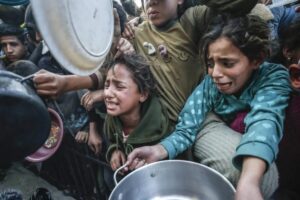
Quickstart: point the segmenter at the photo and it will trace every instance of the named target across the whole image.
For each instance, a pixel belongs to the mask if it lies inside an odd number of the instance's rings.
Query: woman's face
[[[208,60],[207,64],[208,70],[209,75],[211,76],[219,91],[225,94],[236,94],[240,92],[245,87],[253,72],[253,71],[259,67],[259,62],[251,61],[226,37],[221,37],[209,45],[208,50]]]
[[[105,82],[104,91],[104,101],[106,105],[107,113],[112,116],[118,116],[123,117],[121,116],[139,115],[140,103],[146,100],[145,95],[139,92],[137,84],[134,81],[131,73],[124,64],[117,64],[108,71],[107,77]]]
[[[183,0],[143,0],[144,2],[144,7],[145,13],[147,16],[149,20],[153,25],[158,27],[162,26],[171,20],[177,18],[177,5],[182,4]]]

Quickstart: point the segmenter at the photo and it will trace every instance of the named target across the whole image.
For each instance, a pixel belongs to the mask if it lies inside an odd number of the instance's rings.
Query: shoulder
[[[257,90],[264,90],[262,91],[268,90],[271,88],[278,90],[290,91],[290,83],[288,70],[282,65],[273,63],[264,62],[260,67],[256,77],[254,77],[254,86],[253,88]]]
[[[261,76],[268,76],[275,77],[280,75],[283,76],[287,77],[289,76],[287,68],[280,64],[265,62],[263,63],[262,63],[259,69],[259,72]]]

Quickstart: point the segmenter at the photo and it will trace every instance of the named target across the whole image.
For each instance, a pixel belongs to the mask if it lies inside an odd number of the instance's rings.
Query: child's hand
[[[129,40],[134,39],[134,29],[137,25],[138,26],[140,19],[140,17],[136,17],[134,18],[127,23],[125,24],[125,28],[122,34],[122,38],[123,37]]]
[[[90,91],[84,94],[81,99],[81,105],[85,107],[85,109],[89,111],[93,108],[94,104],[94,103],[98,102],[103,101],[103,91],[99,90],[95,91]]]
[[[158,145],[149,146],[145,146],[137,148],[136,148],[128,155],[127,160],[127,167],[123,170],[126,171],[133,170],[145,165],[146,164],[152,163],[157,161],[162,160],[168,157],[168,153],[164,147],[160,144],[156,144]]]
[[[112,170],[116,171],[114,170],[116,170],[123,165],[124,165],[124,164],[126,161],[125,155],[122,151],[118,150],[115,150],[112,154],[110,161],[110,163]]]
[[[125,55],[129,55],[135,53],[135,51],[132,44],[127,40],[124,38],[120,38],[120,41],[119,39],[116,49],[117,47],[117,52],[114,57],[117,58],[121,55],[123,54]]]
[[[91,122],[93,123],[90,123],[90,130],[88,140],[88,144],[91,149],[96,155],[100,154],[100,153],[102,149],[102,138],[99,134],[96,128],[96,126],[95,122]]]
[[[76,134],[75,139],[78,143],[86,143],[88,142],[89,134],[88,132],[84,131],[80,131]]]

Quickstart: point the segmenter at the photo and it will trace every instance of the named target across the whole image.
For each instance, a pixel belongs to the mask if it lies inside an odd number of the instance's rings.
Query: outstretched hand
[[[66,83],[66,79],[63,76],[56,74],[50,72],[45,70],[41,70],[37,72],[34,77],[33,80],[36,90],[39,95],[53,97],[51,98],[56,98],[60,95],[65,92]]]
[[[159,145],[150,146],[146,146],[134,149],[129,155],[128,154],[126,165],[128,166],[124,169],[125,171],[132,170],[133,170],[143,166],[143,165],[151,163],[164,159],[168,157],[168,153],[167,152],[162,145],[158,144]]]

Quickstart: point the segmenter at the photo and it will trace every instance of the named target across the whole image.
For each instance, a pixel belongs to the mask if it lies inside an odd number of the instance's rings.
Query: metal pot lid
[[[114,21],[112,0],[91,0],[87,1],[77,0],[53,0],[49,1],[31,0],[32,8],[34,16],[40,31],[45,41],[51,52],[58,62],[66,69],[74,74],[83,75],[88,75],[100,68],[108,52],[109,52],[113,37]]]

